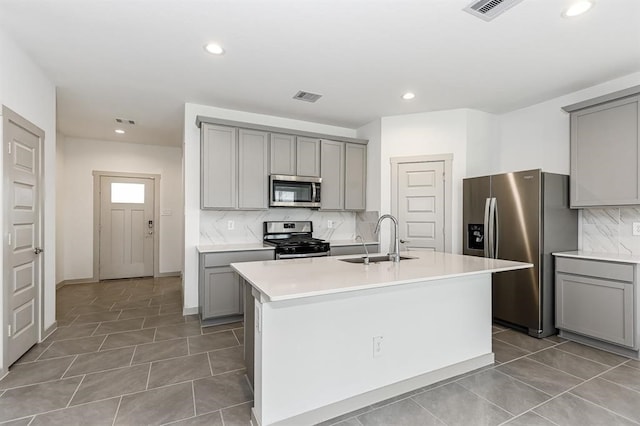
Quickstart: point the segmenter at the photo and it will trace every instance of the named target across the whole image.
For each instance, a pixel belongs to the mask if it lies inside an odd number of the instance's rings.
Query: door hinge
[[[8,337],[11,337],[12,335],[12,328],[10,324],[6,327],[8,327]]]
[[[11,154],[12,152],[12,144],[10,141],[8,144],[8,154]]]
[[[8,246],[11,246],[12,242],[12,235],[10,232],[8,235]]]

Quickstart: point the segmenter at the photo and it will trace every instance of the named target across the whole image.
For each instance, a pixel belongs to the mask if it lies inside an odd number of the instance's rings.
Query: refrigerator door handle
[[[496,223],[495,212],[495,207],[496,199],[493,197],[487,200],[489,213],[488,218],[488,227],[489,251],[489,258],[496,258],[496,252],[495,248],[496,244],[495,236],[495,227]]]
[[[492,209],[494,217],[493,223],[494,225],[494,255],[493,257],[497,259],[499,256],[499,220],[497,206],[497,198],[493,198],[493,202]]]
[[[484,236],[483,240],[484,252],[484,257],[491,257],[491,243],[489,239],[491,234],[490,235],[489,230],[490,202],[491,198],[486,198],[485,204],[484,219]]]

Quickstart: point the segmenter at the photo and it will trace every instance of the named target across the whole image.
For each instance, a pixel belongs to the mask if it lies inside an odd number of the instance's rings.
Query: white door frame
[[[7,369],[9,365],[4,365],[8,358],[8,336],[6,332],[9,312],[9,301],[8,292],[5,283],[9,282],[10,268],[7,268],[8,260],[6,250],[7,246],[8,224],[8,207],[12,203],[8,202],[10,195],[7,190],[7,177],[4,165],[6,153],[5,148],[8,142],[5,138],[5,128],[10,122],[29,131],[39,137],[39,164],[38,197],[39,247],[45,247],[44,233],[44,192],[43,188],[44,182],[44,146],[45,132],[15,112],[2,105],[0,112],[2,114],[0,132],[2,136],[3,147],[1,156],[3,173],[2,194],[3,207],[2,211],[3,229],[2,247],[0,249],[3,264],[2,273],[3,284],[2,289],[2,315],[0,315],[0,328],[2,336],[2,359],[0,363],[0,378]],[[38,256],[39,268],[39,284],[37,288],[37,306],[39,319],[38,324],[38,342],[42,341],[45,328],[44,321],[44,283],[45,258],[48,252],[43,252],[43,256]],[[54,323],[51,329],[56,328]]]
[[[93,221],[94,225],[93,264],[93,274],[92,281],[96,282],[99,281],[99,264],[100,236],[99,228],[101,203],[100,196],[100,181],[102,177],[139,178],[143,178],[152,179],[154,183],[154,247],[153,251],[154,269],[154,277],[160,276],[159,269],[159,251],[160,229],[160,181],[161,175],[157,174],[132,173],[124,172],[93,171],[94,183],[94,216]]]
[[[444,162],[444,168],[444,251],[450,253],[452,250],[452,168],[453,154],[441,154],[437,155],[431,155],[400,157],[393,157],[390,159],[391,165],[391,215],[398,217],[398,168],[399,164],[433,162]]]

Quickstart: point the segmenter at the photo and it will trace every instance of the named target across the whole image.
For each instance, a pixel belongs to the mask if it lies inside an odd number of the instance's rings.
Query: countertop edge
[[[345,288],[312,291],[305,293],[298,293],[289,295],[275,296],[271,296],[263,291],[258,284],[254,282],[240,272],[232,262],[231,268],[245,279],[254,289],[258,291],[265,302],[277,302],[306,299],[313,297],[332,295],[390,287],[409,284],[472,276],[477,275],[532,268],[535,265],[528,263],[522,263],[522,265],[495,268],[473,271],[417,278],[379,283],[364,284]],[[335,259],[337,259],[349,256],[340,256]]]
[[[266,246],[261,243],[257,243],[255,244],[231,244],[209,245],[200,245],[196,246],[198,253],[202,254],[209,253],[222,253],[226,252],[247,251],[274,250],[274,246]]]
[[[629,263],[640,264],[640,256],[626,255],[607,253],[592,252],[580,251],[572,251],[570,252],[556,252],[552,253],[553,256],[570,258],[594,260],[614,262],[621,263]]]

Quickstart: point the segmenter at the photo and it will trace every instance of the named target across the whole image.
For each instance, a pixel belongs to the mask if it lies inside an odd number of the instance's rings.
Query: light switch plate
[[[633,228],[632,232],[634,236],[640,236],[640,222],[633,222]]]

